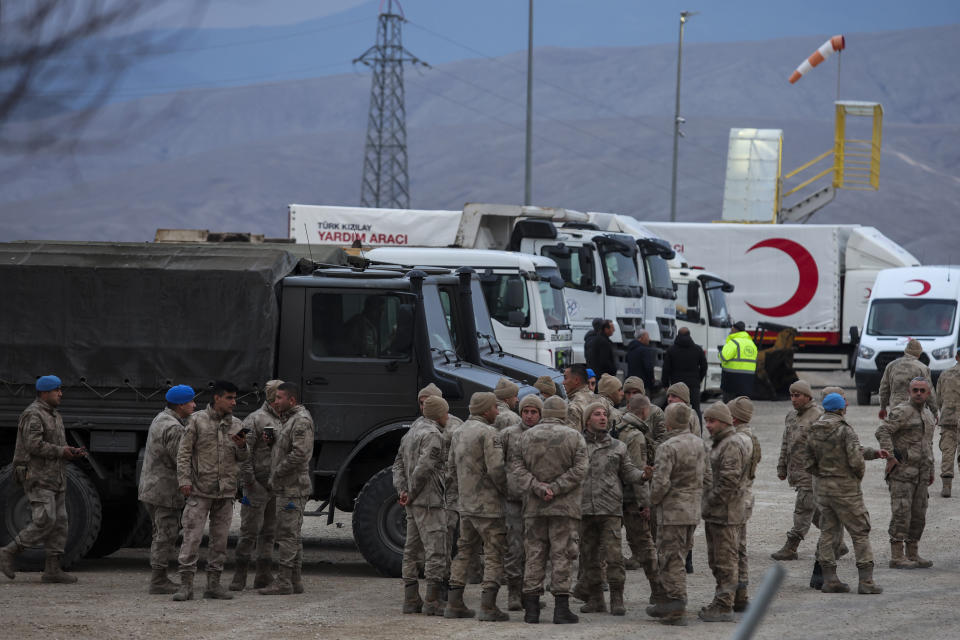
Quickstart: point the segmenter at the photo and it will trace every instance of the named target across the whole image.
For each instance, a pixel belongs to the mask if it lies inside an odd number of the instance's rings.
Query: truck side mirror
[[[688,308],[693,307],[699,307],[699,283],[691,281],[687,285],[687,304]]]
[[[549,279],[549,283],[551,288],[561,290],[559,289],[563,289],[565,284],[563,278],[557,275],[552,275]]]
[[[508,322],[509,326],[520,327],[525,326],[526,320],[526,316],[522,311],[518,310],[513,310],[508,312],[507,317]]]
[[[515,277],[507,279],[506,290],[506,305],[509,310],[518,310],[523,308],[524,304],[524,282],[520,279]]]
[[[700,321],[700,315],[699,310],[687,307],[689,308],[686,311],[685,317],[686,321],[696,323]]]

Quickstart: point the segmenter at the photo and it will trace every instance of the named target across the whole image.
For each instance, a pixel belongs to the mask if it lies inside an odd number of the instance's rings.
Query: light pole
[[[681,11],[680,16],[678,46],[677,77],[674,123],[673,150],[673,160],[670,217],[670,222],[676,222],[676,216],[677,178],[678,164],[678,142],[681,135],[680,128],[681,123],[685,121],[680,117],[680,99],[681,81],[682,51],[684,27],[688,18],[697,14],[697,12],[685,11]]]
[[[532,105],[533,93],[532,89],[533,69],[533,56],[532,52],[533,40],[533,0],[529,0],[528,31],[527,71],[526,94],[526,119],[525,142],[525,158],[524,205],[532,205]]]

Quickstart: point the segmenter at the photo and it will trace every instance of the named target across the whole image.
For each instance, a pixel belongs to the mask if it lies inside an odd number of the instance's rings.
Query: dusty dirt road
[[[695,573],[689,577],[690,626],[665,628],[643,614],[648,592],[642,571],[628,571],[626,617],[583,613],[580,625],[558,626],[551,625],[552,598],[547,597],[546,624],[524,625],[521,613],[512,613],[510,622],[497,624],[400,614],[401,581],[379,577],[353,547],[348,516],[340,519],[343,527],[325,526],[325,519],[312,518],[307,521],[304,571],[305,595],[265,598],[250,589],[230,602],[198,600],[176,604],[167,597],[146,594],[149,572],[146,549],[125,549],[105,559],[80,561],[75,570],[79,584],[67,586],[41,584],[37,573],[20,573],[13,582],[0,575],[0,637],[13,638],[265,638],[475,638],[479,633],[489,638],[700,638],[731,637],[733,623],[701,623],[694,614],[711,599],[714,584],[707,566],[702,524],[698,529],[694,557]],[[825,594],[807,588],[817,534],[815,528],[800,547],[800,561],[782,563],[789,572],[759,631],[757,638],[895,638],[954,639],[960,637],[960,612],[956,604],[960,567],[957,532],[960,527],[960,497],[941,499],[939,478],[930,489],[930,504],[921,553],[935,562],[932,570],[895,571],[888,569],[889,547],[886,532],[890,511],[881,462],[869,462],[863,488],[873,524],[871,539],[877,563],[875,579],[884,589],[883,595]],[[749,527],[751,590],[757,587],[772,561],[768,554],[779,548],[791,523],[794,492],[776,477],[776,462],[788,402],[759,402],[753,424],[764,451],[755,488],[756,506]],[[875,447],[876,407],[852,407],[849,416],[863,443]],[[852,556],[840,560],[840,577],[856,586],[856,570]],[[479,605],[479,586],[470,585],[466,596],[469,606]],[[197,586],[202,589],[203,573],[197,575]]]

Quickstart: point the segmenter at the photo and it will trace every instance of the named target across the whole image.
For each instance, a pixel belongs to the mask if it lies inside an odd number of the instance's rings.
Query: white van
[[[493,325],[496,339],[505,352],[561,370],[573,362],[573,336],[568,320],[562,280],[557,264],[550,258],[524,253],[490,250],[447,248],[379,247],[364,253],[370,260],[400,264],[455,268],[464,266],[473,268],[477,273]]]
[[[871,395],[879,390],[880,379],[887,364],[901,356],[909,339],[914,338],[922,344],[924,352],[920,359],[928,363],[935,382],[941,372],[954,366],[958,343],[958,326],[957,309],[960,298],[960,267],[920,266],[888,269],[879,272],[870,294],[856,361],[857,404],[869,404]]]

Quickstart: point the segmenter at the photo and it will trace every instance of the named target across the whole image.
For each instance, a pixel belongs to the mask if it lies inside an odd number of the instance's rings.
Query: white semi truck
[[[674,223],[644,222],[644,226],[670,242],[672,247],[686,256],[690,263],[719,274],[737,286],[728,298],[729,314],[734,321],[743,321],[749,330],[755,330],[761,321],[797,328],[797,343],[800,347],[793,361],[797,370],[839,370],[852,368],[867,304],[878,273],[887,268],[920,265],[915,257],[874,228],[855,225],[797,224]]]
[[[650,333],[651,341],[662,346],[670,345],[675,337],[674,292],[666,260],[675,254],[666,243],[652,236],[640,238],[627,232],[612,231],[593,221],[594,215],[565,209],[487,204],[467,204],[462,211],[399,210],[303,205],[289,205],[289,235],[299,243],[378,246],[442,247],[507,250],[551,258],[556,264],[564,281],[568,320],[572,330],[575,361],[583,362],[582,341],[596,318],[608,318],[614,321],[615,332],[611,339],[618,347],[622,368],[626,345],[645,328]],[[652,315],[645,310],[648,303],[653,311]]]

